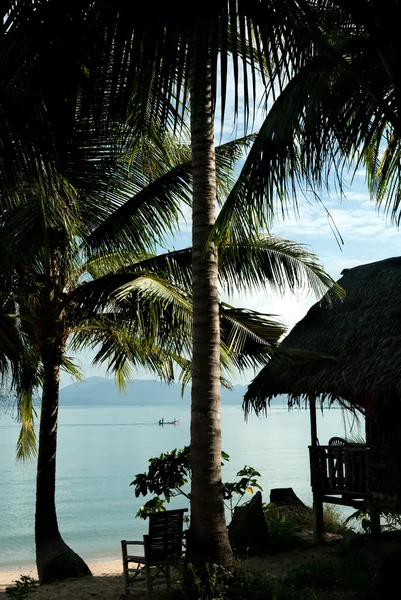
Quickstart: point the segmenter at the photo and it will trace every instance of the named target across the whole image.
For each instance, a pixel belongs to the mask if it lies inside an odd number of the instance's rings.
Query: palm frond
[[[84,379],[84,373],[80,367],[69,357],[64,354],[62,357],[62,362],[60,368],[69,375],[72,376],[75,380],[80,381]]]
[[[37,446],[36,434],[34,424],[34,419],[37,415],[33,405],[33,398],[32,389],[21,394],[18,405],[18,419],[21,423],[21,428],[17,442],[16,453],[17,460],[28,461],[36,456]]]
[[[329,289],[331,295],[343,296],[344,292],[324,270],[317,257],[303,246],[295,242],[270,235],[260,235],[249,239],[246,243],[238,245],[234,243],[222,244],[219,248],[219,273],[221,285],[231,293],[237,290],[262,289],[268,287],[282,294],[288,290],[311,290],[318,298]]]
[[[139,250],[148,250],[150,242],[154,245],[157,239],[162,244],[166,239],[166,234],[172,231],[174,224],[177,226],[182,204],[189,204],[191,200],[190,175],[190,168],[188,164],[184,164],[172,169],[167,173],[147,185],[135,195],[122,204],[91,233],[86,240],[87,244],[98,252],[102,248],[107,252],[125,249],[129,247]]]
[[[224,303],[220,306],[221,320],[221,341],[227,358],[227,362],[241,371],[246,368],[264,365],[271,357],[281,336],[286,332],[286,327],[279,321],[273,319],[271,315],[267,315],[246,309],[238,309]]]

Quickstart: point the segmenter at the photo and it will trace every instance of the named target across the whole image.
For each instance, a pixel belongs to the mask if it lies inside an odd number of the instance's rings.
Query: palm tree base
[[[41,584],[49,583],[56,580],[63,580],[71,578],[80,577],[92,576],[90,569],[81,557],[77,554],[61,539],[48,542],[36,548],[36,558],[39,580]]]

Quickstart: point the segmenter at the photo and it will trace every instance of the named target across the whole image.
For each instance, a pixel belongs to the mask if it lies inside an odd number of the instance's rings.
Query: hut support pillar
[[[371,532],[372,536],[377,541],[380,537],[381,530],[380,523],[380,511],[376,506],[372,505],[371,504],[370,508]]]
[[[322,495],[314,490],[313,495],[313,529],[314,539],[315,543],[320,544],[324,544],[324,527],[323,510],[323,506]]]
[[[316,543],[320,544],[324,543],[324,531],[323,508],[322,494],[313,489],[313,527],[314,539]],[[310,416],[311,438],[311,446],[314,447],[318,445],[317,429],[316,406],[316,401],[315,398],[310,399]]]
[[[317,429],[316,406],[316,400],[311,398],[310,403],[310,416],[311,438],[311,445],[313,446],[317,446],[318,444]]]

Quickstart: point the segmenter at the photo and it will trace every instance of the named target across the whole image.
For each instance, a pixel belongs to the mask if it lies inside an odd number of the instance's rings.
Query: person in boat
[[[164,423],[164,418],[163,418],[159,420],[159,425],[163,425]]]

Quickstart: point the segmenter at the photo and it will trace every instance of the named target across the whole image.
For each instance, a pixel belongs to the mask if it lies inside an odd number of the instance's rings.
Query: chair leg
[[[146,578],[147,586],[147,590],[148,600],[152,600],[152,591],[153,593],[152,586],[152,580],[150,567],[147,563],[145,566]]]
[[[127,549],[125,541],[121,541],[122,549],[123,569],[124,579],[124,583],[125,593],[127,596],[128,592],[129,582],[128,565],[127,554]]]
[[[171,591],[171,569],[170,565],[167,565],[166,570],[167,589],[168,593],[172,592]]]

